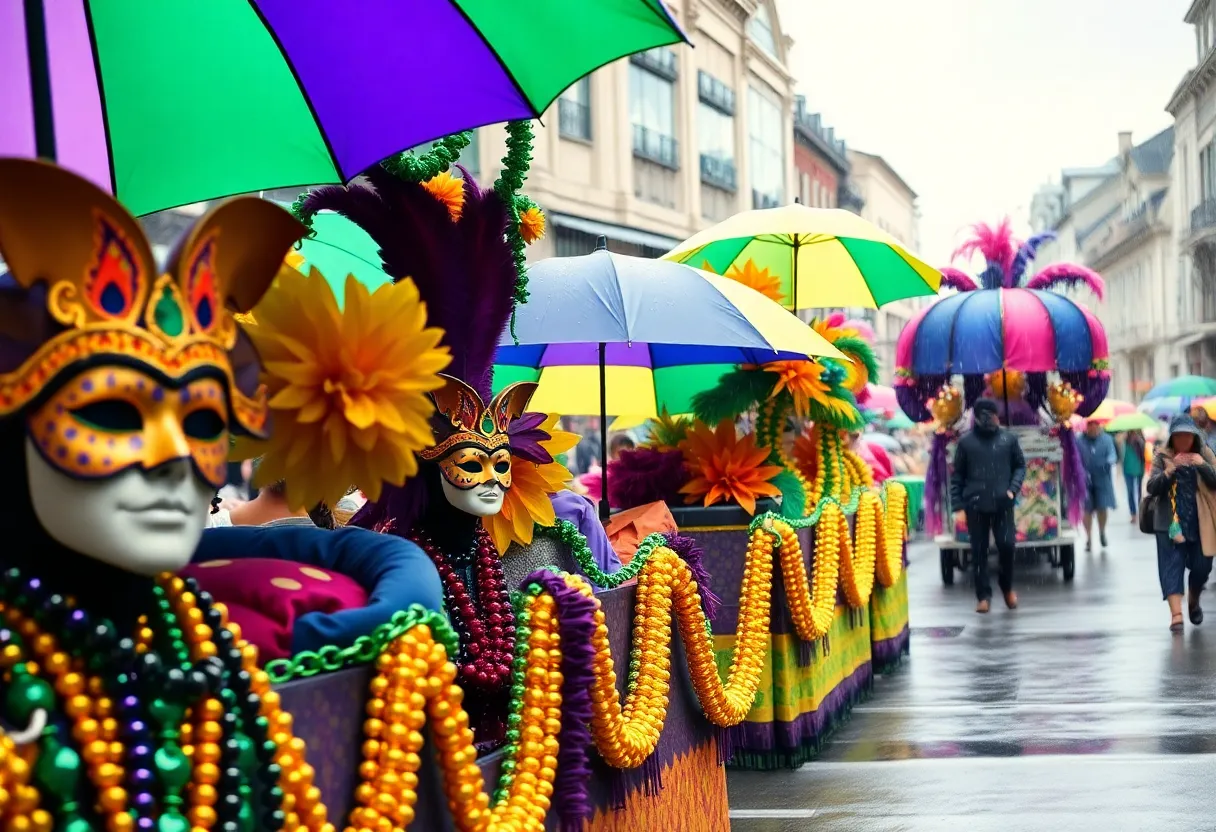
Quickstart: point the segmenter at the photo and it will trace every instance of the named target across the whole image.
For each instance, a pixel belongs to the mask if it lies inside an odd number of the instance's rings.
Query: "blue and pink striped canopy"
[[[962,292],[944,298],[918,315],[904,329],[897,342],[897,365],[914,376],[967,375],[985,374],[1002,369],[1014,369],[1026,372],[1080,372],[1104,365],[1108,357],[1108,346],[1103,326],[1092,313],[1061,294],[1047,290],[1020,288],[1002,288]]]

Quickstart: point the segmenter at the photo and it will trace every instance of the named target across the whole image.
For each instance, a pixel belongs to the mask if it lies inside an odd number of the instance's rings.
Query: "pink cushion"
[[[188,566],[179,574],[197,579],[202,589],[227,606],[230,620],[240,625],[244,638],[258,647],[261,661],[290,657],[293,631],[299,618],[309,613],[329,613],[366,606],[368,593],[352,579],[336,572],[282,560],[248,558],[232,560],[219,559]]]

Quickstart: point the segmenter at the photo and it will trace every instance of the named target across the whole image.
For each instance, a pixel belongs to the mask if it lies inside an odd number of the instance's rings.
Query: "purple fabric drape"
[[[586,538],[597,566],[600,570],[611,573],[620,569],[622,565],[618,556],[611,546],[604,528],[600,521],[594,504],[580,495],[568,490],[564,490],[550,496],[557,518],[573,523]]]
[[[929,534],[934,536],[942,532],[942,518],[949,476],[947,453],[947,444],[958,435],[951,432],[939,432],[934,435],[930,453],[930,461],[926,472],[923,505],[925,527]]]
[[[1053,428],[1053,432],[1060,439],[1062,454],[1062,478],[1067,510],[1068,521],[1075,526],[1079,526],[1083,519],[1087,480],[1075,434],[1067,425]]]

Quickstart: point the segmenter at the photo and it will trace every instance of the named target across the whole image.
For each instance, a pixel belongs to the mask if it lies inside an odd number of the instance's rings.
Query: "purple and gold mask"
[[[440,418],[452,431],[436,445],[421,452],[419,456],[428,461],[437,461],[443,476],[452,486],[464,490],[495,482],[505,490],[511,487],[511,457],[508,432],[511,422],[523,414],[537,386],[535,382],[519,382],[506,387],[486,405],[474,389],[456,377],[440,374],[446,385],[432,395]]]

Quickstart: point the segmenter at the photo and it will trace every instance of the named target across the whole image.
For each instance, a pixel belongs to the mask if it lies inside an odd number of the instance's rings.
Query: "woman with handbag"
[[[1200,430],[1188,414],[1180,414],[1170,422],[1168,442],[1154,456],[1147,486],[1148,498],[1141,510],[1141,516],[1146,522],[1150,509],[1157,546],[1159,576],[1163,597],[1168,603],[1171,616],[1170,631],[1176,634],[1183,632],[1182,598],[1184,573],[1188,572],[1188,611],[1191,624],[1201,624],[1204,616],[1198,600],[1212,570],[1212,558],[1216,553],[1216,457],[1206,445]]]

